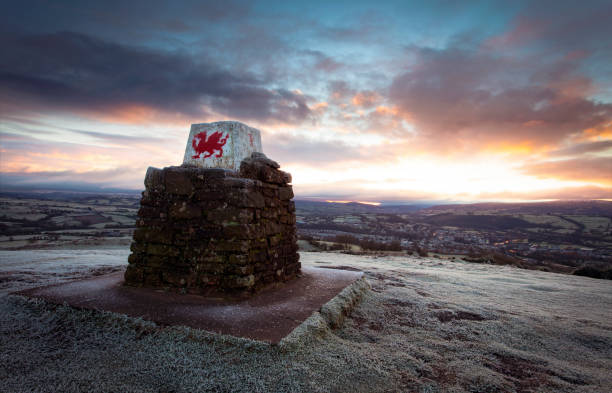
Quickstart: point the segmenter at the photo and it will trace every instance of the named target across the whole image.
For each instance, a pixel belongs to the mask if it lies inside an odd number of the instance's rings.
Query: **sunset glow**
[[[343,7],[328,2],[272,4],[264,2],[234,2],[225,9],[197,2],[147,8],[146,17],[140,14],[141,6],[110,6],[99,3],[64,5],[43,2],[17,5],[3,15],[2,41],[6,60],[0,64],[0,187],[5,188],[82,184],[140,190],[147,166],[180,165],[191,123],[234,119],[261,129],[263,151],[293,175],[296,198],[316,197],[339,203],[354,201],[370,204],[423,200],[488,201],[612,198],[612,128],[611,23],[600,15],[611,15],[610,3],[595,1],[586,6],[570,2],[554,3],[559,16],[552,20],[548,4],[537,2],[452,6],[446,3],[355,2]],[[121,21],[101,16],[121,13]]]
[[[331,200],[327,200],[324,202],[333,203],[340,203],[344,204],[351,203],[356,203],[374,206],[380,206],[381,204],[380,202],[376,202],[360,201],[343,201]]]

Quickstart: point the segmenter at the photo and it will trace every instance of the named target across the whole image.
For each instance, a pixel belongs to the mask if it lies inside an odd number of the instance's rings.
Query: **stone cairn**
[[[160,169],[149,167],[145,177],[145,191],[143,192],[124,284],[131,286],[161,288],[187,293],[210,294],[248,295],[265,286],[295,278],[301,270],[297,247],[295,208],[290,174],[279,170],[279,165],[260,152],[255,151],[240,162],[239,169],[195,166],[188,158],[196,155],[186,154],[187,164]],[[238,138],[245,129],[259,137],[259,131],[236,122],[220,122],[192,126],[191,137],[204,127],[226,130],[223,136],[231,142],[241,141],[251,145],[234,147],[226,155],[235,160],[261,145],[260,139]],[[222,156],[211,157],[204,154],[203,163],[208,159],[219,161]],[[239,166],[236,162],[227,164],[232,167]],[[220,150],[232,148],[229,142],[230,147],[222,146]],[[196,139],[192,144],[193,149],[197,146]]]

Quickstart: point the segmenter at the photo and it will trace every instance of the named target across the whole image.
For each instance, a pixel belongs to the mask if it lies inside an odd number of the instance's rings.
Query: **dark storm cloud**
[[[218,23],[230,20],[242,20],[250,14],[250,2],[227,0],[222,2],[216,1],[186,0],[178,2],[170,2],[162,0],[109,0],[102,2],[73,0],[55,1],[51,2],[44,0],[23,0],[4,5],[0,20],[4,26],[9,26],[13,30],[21,30],[39,32],[50,32],[66,29],[67,26],[71,26],[78,31],[113,37],[132,35],[137,35],[141,37],[154,35],[161,32],[181,32],[198,30],[212,23]]]
[[[545,1],[528,2],[525,8],[521,10],[511,24],[510,29],[493,41],[499,44],[510,46],[519,46],[539,44],[537,50],[548,52],[574,50],[609,50],[610,40],[612,33],[612,25],[609,20],[612,16],[612,3],[607,0],[592,0],[579,7],[575,1],[562,1],[553,0]]]
[[[5,100],[17,101],[26,109],[31,106],[44,110],[56,109],[105,111],[132,105],[140,105],[163,111],[191,116],[202,115],[209,108],[219,113],[237,118],[264,121],[300,122],[310,115],[305,96],[285,90],[267,88],[261,80],[249,73],[237,74],[209,62],[200,60],[185,52],[173,52],[123,45],[98,39],[87,35],[68,32],[50,34],[22,35],[3,33],[0,42],[6,55],[0,64],[0,88]]]

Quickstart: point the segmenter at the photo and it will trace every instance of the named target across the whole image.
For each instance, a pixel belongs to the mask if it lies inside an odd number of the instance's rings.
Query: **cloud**
[[[355,106],[360,107],[368,108],[373,106],[381,101],[381,96],[377,93],[373,91],[361,91],[353,96],[351,101]]]
[[[170,143],[168,139],[158,138],[151,139],[134,137],[128,141],[120,138],[115,140],[112,135],[95,131],[93,135],[81,134],[96,138],[92,142],[87,140],[80,142],[75,133],[67,136],[73,143],[43,140],[27,135],[16,135],[8,132],[11,137],[2,139],[0,145],[2,149],[0,156],[0,172],[11,173],[35,173],[72,171],[83,173],[93,170],[111,170],[118,167],[131,168],[136,172],[149,165],[158,166],[176,165],[182,157],[184,144]],[[95,140],[101,139],[108,143],[100,143]]]
[[[490,39],[488,43],[496,45],[504,45],[506,50],[516,47],[532,46],[538,49],[541,54],[562,53],[570,52],[575,50],[606,51],[605,56],[610,57],[608,37],[612,36],[612,26],[609,22],[610,15],[612,15],[612,4],[605,0],[594,0],[589,2],[588,6],[581,7],[572,1],[545,1],[529,2],[517,15],[512,22],[510,29],[497,36]],[[554,18],[551,12],[553,6],[555,10]]]
[[[584,154],[589,153],[595,153],[602,152],[607,150],[612,149],[612,140],[605,140],[601,141],[582,143],[578,144],[551,152],[549,155],[554,156],[571,156]]]
[[[339,104],[343,102],[355,94],[357,93],[350,85],[347,81],[343,80],[330,80],[327,87],[329,94],[329,100],[334,103]]]
[[[308,97],[282,88],[270,88],[255,76],[245,72],[241,74],[229,72],[222,67],[195,57],[185,52],[174,52],[122,45],[77,33],[63,32],[51,34],[21,35],[5,33],[0,37],[0,42],[6,54],[0,69],[0,92],[4,98],[18,101],[24,107],[38,110],[93,111],[101,113],[117,111],[127,107],[142,107],[160,111],[198,117],[205,116],[210,111],[230,117],[248,120],[299,123],[312,115],[307,104]]]
[[[251,13],[251,4],[244,1],[227,0],[222,3],[213,1],[187,0],[171,4],[162,0],[107,1],[103,3],[74,1],[50,2],[43,0],[24,0],[6,5],[0,19],[4,26],[10,26],[12,30],[58,31],[69,26],[78,31],[86,30],[100,35],[130,39],[157,36],[164,36],[192,31],[200,31],[203,27],[229,21],[243,21]]]
[[[556,72],[538,72],[551,65],[532,63],[533,59],[516,59],[478,49],[452,48],[444,49],[412,48],[411,53],[414,57],[414,62],[409,70],[397,76],[390,85],[390,97],[400,110],[410,115],[419,134],[430,148],[456,148],[463,145],[469,150],[493,144],[519,144],[528,141],[539,147],[554,146],[566,138],[585,129],[598,127],[612,121],[612,104],[596,102],[574,92],[568,94],[560,87],[578,73],[578,65],[572,60],[563,60],[552,65],[563,71]]]
[[[314,60],[314,69],[318,71],[331,72],[338,70],[344,66],[342,63],[335,60],[331,57],[327,55],[320,51],[310,50],[306,50],[302,52]]]
[[[465,200],[494,189],[494,179],[515,175],[514,190],[535,190],[550,185],[605,184],[612,139],[612,98],[609,90],[612,28],[609,2],[595,0],[587,7],[564,1],[506,5],[500,3],[490,9],[436,3],[417,9],[408,5],[354,4],[347,8],[326,4],[253,6],[250,2],[228,0],[221,4],[191,0],[168,6],[162,0],[79,4],[27,0],[10,5],[1,17],[0,40],[4,55],[0,64],[1,171],[15,173],[37,173],[41,182],[50,170],[74,174],[128,167],[141,171],[143,164],[161,166],[179,163],[189,123],[230,119],[241,120],[264,130],[264,149],[316,193],[414,197],[419,187],[455,195],[465,190]],[[468,162],[488,164],[473,168],[474,178],[499,161],[500,172],[476,187],[449,184],[447,175]],[[417,183],[412,174],[436,167],[445,181]],[[405,169],[392,180],[386,172],[409,160],[419,161],[413,172]],[[140,185],[140,175],[130,177]],[[441,28],[438,20],[449,20]]]
[[[343,7],[342,19],[331,25],[324,22],[319,22],[316,32],[318,39],[337,43],[340,42],[344,44],[358,43],[360,45],[380,45],[384,43],[388,43],[389,38],[390,22],[394,17],[387,14],[378,6],[366,4],[364,8],[358,5],[355,7]]]
[[[326,141],[309,138],[302,136],[297,136],[286,133],[265,134],[265,152],[272,158],[276,160],[283,165],[287,165],[304,164],[308,165],[313,163],[324,166],[333,163],[349,161],[359,161],[367,158],[371,153],[364,149],[346,144],[341,141],[335,140]]]
[[[339,187],[331,189],[323,186],[295,184],[294,187],[297,199],[308,199],[323,200],[327,199],[361,201],[382,202],[388,204],[411,202],[436,201],[442,203],[490,201],[518,202],[544,200],[579,200],[612,199],[612,187],[587,186],[558,188],[533,192],[519,192],[513,191],[495,192],[477,191],[467,194],[443,194],[418,190],[403,189],[393,193],[363,188],[353,182],[340,183]]]
[[[567,187],[531,192],[519,192],[509,191],[490,193],[492,192],[481,192],[463,196],[459,195],[455,196],[459,199],[474,201],[481,201],[485,200],[498,201],[517,201],[550,200],[581,200],[604,199],[608,199],[612,198],[612,187],[588,186],[581,186],[577,187]]]
[[[524,165],[522,169],[524,173],[543,178],[555,178],[565,180],[575,180],[583,182],[595,182],[607,185],[612,187],[612,157],[581,157],[581,158],[553,161],[538,162]]]
[[[106,188],[142,189],[141,183],[145,172],[141,170],[136,174],[133,168],[120,167],[108,170],[93,170],[80,172],[71,170],[57,171],[17,172],[0,172],[0,190],[7,190],[17,188],[30,188],[35,187],[40,189],[44,188],[91,191],[102,191]],[[137,178],[141,179],[139,182]]]
[[[161,142],[168,139],[154,136],[148,136],[146,137],[107,133],[103,132],[91,131],[72,129],[66,129],[69,131],[79,134],[110,142],[117,143],[152,143]]]
[[[22,135],[12,133],[8,132],[0,131],[0,141],[4,144],[8,142],[20,142],[29,141],[30,139],[29,137]]]

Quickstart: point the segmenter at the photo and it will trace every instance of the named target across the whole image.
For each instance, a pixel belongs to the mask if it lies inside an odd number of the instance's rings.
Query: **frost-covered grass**
[[[612,288],[609,281],[496,266],[480,265],[429,258],[352,256],[328,253],[301,253],[304,265],[363,269],[372,287],[341,328],[333,330],[321,324],[311,326],[312,334],[297,347],[280,347],[183,328],[167,328],[115,314],[76,310],[12,296],[0,296],[0,391],[63,391],[189,392],[198,391],[240,392],[496,392],[517,391],[548,392],[612,392]],[[2,292],[82,277],[98,272],[122,268],[129,252],[123,250],[48,250],[0,253],[0,272],[21,272],[29,281],[4,280]]]
[[[10,292],[33,287],[54,284],[66,281],[114,272],[125,268],[130,251],[124,247],[119,248],[91,249],[22,250],[18,251],[0,250],[0,298]]]

